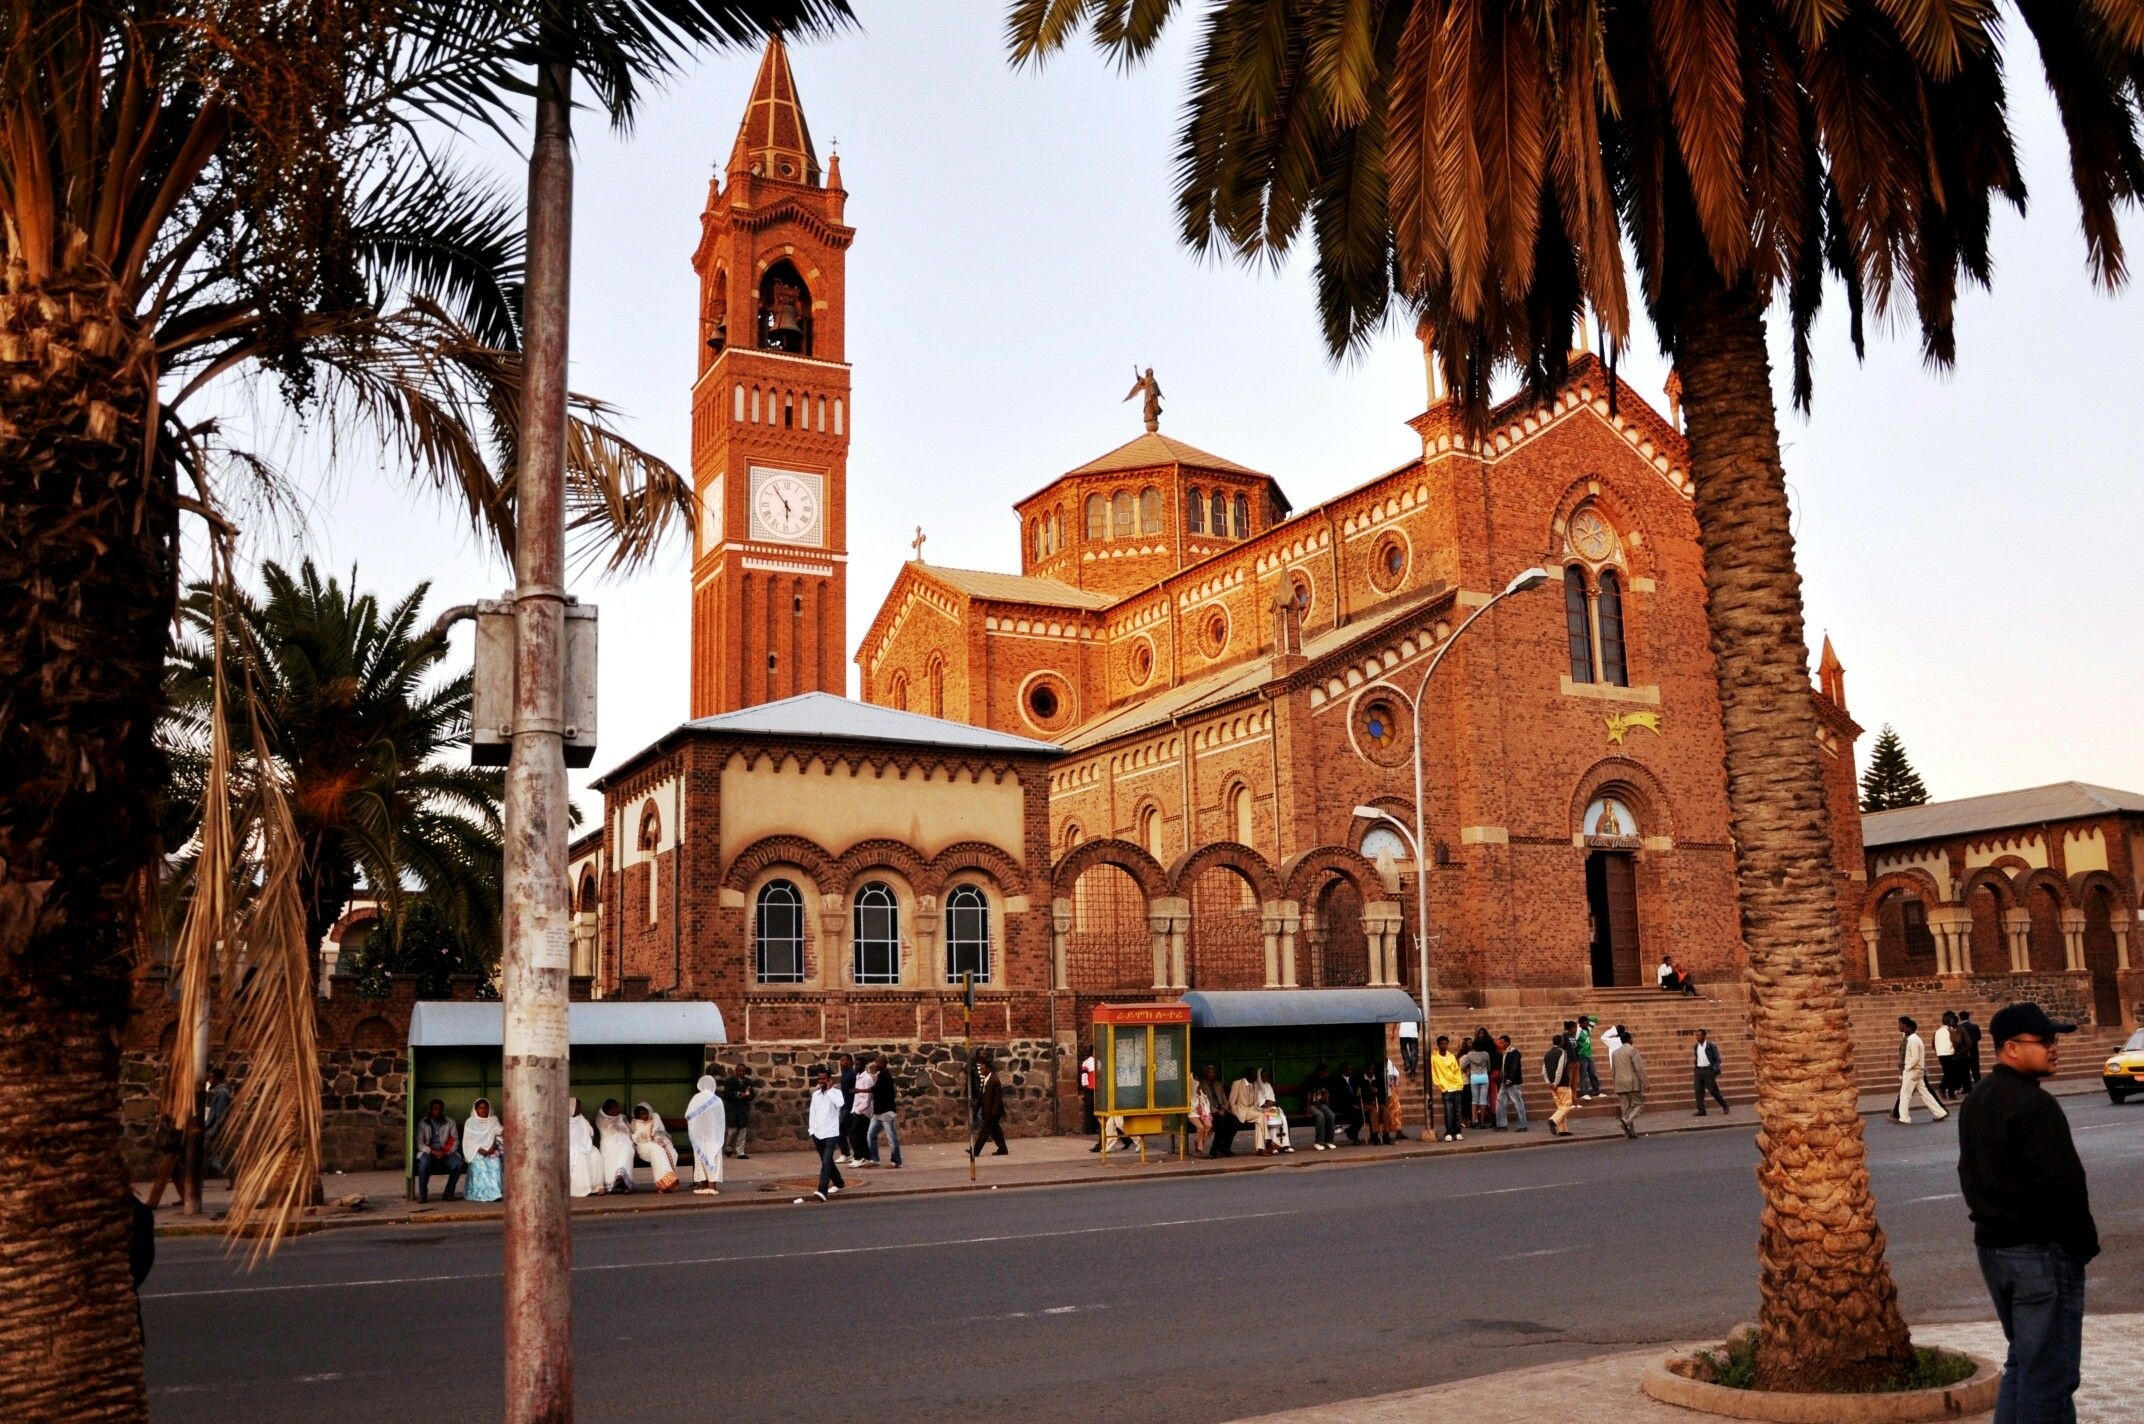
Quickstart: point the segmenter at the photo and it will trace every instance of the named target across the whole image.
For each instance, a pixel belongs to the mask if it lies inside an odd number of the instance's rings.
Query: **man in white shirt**
[[[1902,1015],[1897,1022],[1902,1034],[1900,1065],[1901,1081],[1896,1121],[1903,1125],[1912,1125],[1911,1104],[1916,1093],[1931,1112],[1936,1123],[1946,1120],[1949,1114],[1929,1093],[1925,1075],[1926,1047],[1918,1034],[1916,1020]]]
[[[835,1155],[842,1142],[842,1120],[845,1107],[845,1095],[834,1083],[830,1071],[823,1065],[814,1070],[814,1088],[809,1105],[808,1130],[820,1160],[820,1172],[815,1196],[822,1203],[845,1188],[845,1182],[836,1164]]]
[[[1716,1044],[1710,1040],[1707,1029],[1698,1028],[1695,1037],[1693,1068],[1693,1085],[1697,1116],[1707,1116],[1705,1102],[1708,1091],[1723,1113],[1731,1113],[1731,1107],[1717,1086],[1722,1064],[1720,1052]]]
[[[1676,977],[1672,956],[1664,955],[1656,973],[1657,987],[1663,990],[1671,990],[1677,987],[1675,983]]]
[[[1418,1022],[1407,1020],[1401,1022],[1397,1028],[1405,1074],[1411,1077],[1419,1071],[1420,1026]]]

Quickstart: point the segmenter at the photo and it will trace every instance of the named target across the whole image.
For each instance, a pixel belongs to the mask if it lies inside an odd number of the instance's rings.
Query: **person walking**
[[[1410,1078],[1418,1071],[1420,1051],[1420,1024],[1413,1020],[1404,1020],[1397,1026],[1404,1071]]]
[[[1958,1029],[1963,1041],[1962,1056],[1962,1067],[1965,1085],[1968,1092],[1981,1081],[1982,1074],[1981,1045],[1983,1031],[1981,1026],[1973,1022],[1969,1010],[1958,1011]]]
[[[1696,1030],[1693,1067],[1693,1091],[1697,1116],[1707,1116],[1706,1097],[1708,1093],[1718,1104],[1723,1114],[1731,1114],[1731,1107],[1717,1086],[1722,1064],[1719,1050],[1704,1027]]]
[[[980,1156],[983,1142],[987,1139],[995,1144],[992,1155],[1009,1155],[1002,1124],[1005,1111],[1002,1087],[992,1059],[979,1049],[975,1058],[974,1069],[978,1079],[976,1094],[976,1125],[969,1151],[971,1158]]]
[[[849,1098],[836,1083],[833,1074],[821,1064],[814,1072],[814,1090],[809,1101],[808,1116],[808,1132],[818,1156],[820,1165],[817,1188],[814,1195],[818,1201],[825,1202],[845,1188],[837,1157],[842,1145],[842,1119]]]
[[[1960,1111],[1958,1179],[1972,1220],[1979,1264],[2008,1344],[1994,1424],[2075,1424],[2074,1394],[2080,1384],[2086,1267],[2100,1249],[2085,1176],[2064,1110],[2040,1085],[2059,1071],[2058,1037],[2077,1026],[2050,1017],[2037,1003],[2024,1002],[1999,1009],[1988,1026],[1997,1059],[1993,1071],[1967,1097]]]
[[[1573,1134],[1564,1123],[1574,1107],[1572,1080],[1574,1069],[1566,1035],[1559,1033],[1552,1036],[1551,1045],[1544,1055],[1544,1083],[1551,1089],[1554,1108],[1548,1120],[1552,1137],[1569,1137]]]
[[[900,1169],[903,1164],[897,1125],[898,1107],[898,1089],[886,1059],[881,1055],[872,1062],[871,1118],[867,1131],[868,1161],[875,1166],[880,1164],[879,1140],[882,1135],[888,1143],[886,1165],[891,1169]]]
[[[870,1130],[874,1112],[873,1093],[876,1077],[871,1060],[859,1059],[850,1106],[851,1135],[848,1143],[850,1158],[856,1165],[875,1168],[878,1163],[870,1141]]]
[[[1926,1077],[1926,1047],[1918,1033],[1916,1020],[1902,1015],[1897,1022],[1901,1032],[1900,1059],[1901,1081],[1895,1121],[1903,1125],[1912,1125],[1911,1106],[1916,1093],[1932,1114],[1935,1122],[1945,1121],[1950,1114],[1929,1092]]]
[[[838,1083],[843,1096],[843,1104],[839,1120],[837,1159],[837,1166],[861,1165],[861,1153],[852,1149],[856,1140],[855,1113],[854,1108],[858,1071],[853,1053],[844,1052],[838,1056]]]
[[[755,1091],[747,1066],[740,1062],[731,1074],[723,1079],[722,1086],[725,1120],[724,1154],[740,1160],[750,1160],[746,1149],[749,1131],[749,1115]]]
[[[1575,1061],[1577,1094],[1583,1100],[1590,1100],[1601,1094],[1600,1081],[1594,1064],[1595,1044],[1592,1030],[1598,1019],[1592,1016],[1583,1016],[1576,1021],[1575,1032],[1571,1037],[1568,1045]]]
[[[1958,1018],[1955,1012],[1945,1011],[1934,1035],[1934,1050],[1940,1070],[1937,1096],[1947,1102],[1955,1102],[1963,1090],[1960,1058],[1961,1036],[1957,1030]]]
[[[1524,1088],[1523,1055],[1506,1033],[1498,1037],[1498,1087],[1493,1128],[1498,1131],[1506,1130],[1505,1121],[1508,1110],[1515,1118],[1515,1130],[1522,1133],[1529,1130]]]
[[[1431,1060],[1431,1084],[1441,1101],[1443,1109],[1443,1128],[1438,1140],[1463,1140],[1462,1114],[1467,1084],[1466,1076],[1457,1058],[1450,1050],[1448,1036],[1441,1035],[1436,1038]]]
[[[1618,1025],[1619,1043],[1611,1064],[1612,1081],[1619,1100],[1619,1119],[1626,1137],[1635,1140],[1639,1135],[1635,1129],[1635,1124],[1643,1110],[1643,1099],[1649,1085],[1645,1062],[1628,1027]]]
[[[223,1129],[229,1117],[234,1092],[224,1071],[221,1067],[209,1069],[201,1122],[203,1161],[224,1177],[229,1188],[235,1190],[235,1155],[228,1144],[223,1141]]]
[[[694,1160],[692,1193],[717,1195],[725,1176],[723,1145],[727,1135],[724,1105],[718,1080],[711,1073],[697,1080],[695,1096],[687,1103],[686,1129]]]
[[[1094,1110],[1098,1065],[1091,1045],[1083,1055],[1079,1068],[1079,1089],[1082,1102],[1082,1132],[1097,1139],[1089,1151],[1097,1153],[1102,1152],[1102,1142],[1099,1136],[1099,1123]]]

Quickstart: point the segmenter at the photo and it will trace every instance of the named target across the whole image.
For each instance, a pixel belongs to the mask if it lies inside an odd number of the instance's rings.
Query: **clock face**
[[[814,541],[820,520],[819,496],[813,482],[803,476],[787,472],[759,473],[753,495],[753,512],[758,533],[763,537],[790,542]]]
[[[700,496],[702,503],[702,552],[710,551],[722,542],[724,524],[723,501],[723,480],[718,475],[702,490]]]
[[[1591,510],[1581,512],[1570,525],[1570,541],[1573,548],[1586,559],[1596,561],[1604,559],[1612,553],[1615,545],[1615,536],[1605,520],[1597,513]]]

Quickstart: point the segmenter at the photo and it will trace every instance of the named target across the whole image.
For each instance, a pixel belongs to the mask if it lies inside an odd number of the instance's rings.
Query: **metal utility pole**
[[[572,183],[570,143],[571,64],[558,26],[547,26],[545,56],[537,65],[536,117],[528,187],[528,247],[519,468],[516,473],[513,712],[504,808],[503,885],[504,1102],[514,1141],[505,1161],[504,1290],[505,1421],[509,1424],[563,1424],[573,1418],[570,1317],[570,1236],[566,1145],[569,1047],[570,912],[566,857],[568,822],[563,681],[565,644],[564,460]]]

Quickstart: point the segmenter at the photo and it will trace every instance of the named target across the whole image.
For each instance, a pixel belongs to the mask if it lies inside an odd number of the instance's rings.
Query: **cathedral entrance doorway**
[[[1591,931],[1591,974],[1594,987],[1631,986],[1642,982],[1634,857],[1630,852],[1598,850],[1589,853],[1586,864],[1586,885]]]

